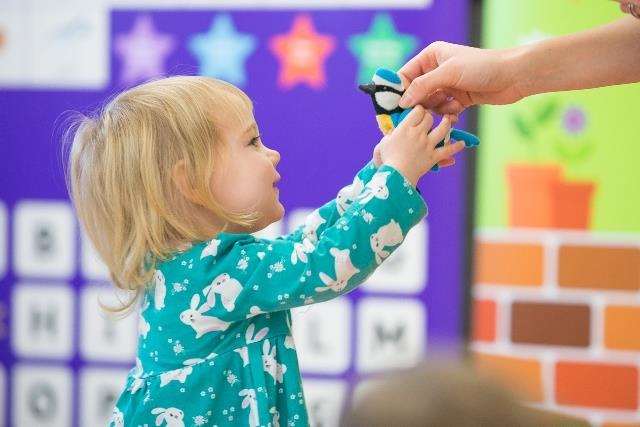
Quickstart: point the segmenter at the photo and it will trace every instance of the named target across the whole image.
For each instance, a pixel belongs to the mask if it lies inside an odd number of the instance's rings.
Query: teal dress
[[[349,292],[365,281],[403,240],[409,230],[426,215],[426,205],[416,189],[395,169],[386,165],[377,169],[370,163],[358,173],[353,183],[340,191],[336,199],[313,212],[292,234],[271,240],[257,238],[249,234],[221,233],[211,240],[194,244],[156,265],[153,285],[145,293],[139,318],[139,335],[136,367],[128,375],[125,388],[116,403],[110,422],[110,426],[304,426],[309,425],[297,356],[291,332],[291,308],[322,302]]]

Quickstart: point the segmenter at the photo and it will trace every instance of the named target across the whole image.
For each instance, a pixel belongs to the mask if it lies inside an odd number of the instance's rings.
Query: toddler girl
[[[295,347],[291,334],[290,308],[329,300],[350,291],[364,280],[400,245],[409,230],[426,215],[426,206],[414,185],[435,164],[463,149],[463,142],[434,148],[449,133],[450,121],[446,117],[432,132],[433,117],[418,105],[399,127],[376,146],[374,157],[334,199],[308,216],[304,224],[292,233],[272,241],[251,235],[283,217],[284,209],[277,196],[279,153],[266,147],[260,138],[249,98],[233,85],[205,77],[173,77],[150,82],[126,91],[111,100],[95,118],[83,118],[73,137],[70,160],[72,198],[82,225],[110,271],[113,284],[136,295],[121,310],[129,310],[137,298],[141,299],[137,361],[115,406],[110,425],[121,426],[246,425],[250,426],[307,425],[308,421]]]

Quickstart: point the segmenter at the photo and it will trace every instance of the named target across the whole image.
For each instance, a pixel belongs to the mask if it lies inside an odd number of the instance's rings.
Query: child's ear
[[[175,186],[182,196],[188,201],[193,203],[197,203],[194,193],[193,188],[189,185],[189,181],[187,175],[186,164],[184,160],[179,160],[173,167],[171,173],[172,180]]]

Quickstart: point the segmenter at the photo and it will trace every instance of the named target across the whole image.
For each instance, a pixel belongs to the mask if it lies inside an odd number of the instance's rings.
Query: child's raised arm
[[[433,121],[431,116],[418,106],[386,141],[381,156],[383,164],[344,208],[344,212],[339,216],[340,207],[329,204],[310,215],[302,229],[297,232],[299,238],[266,240],[247,235],[237,235],[222,233],[210,243],[224,256],[213,258],[208,266],[210,283],[201,296],[206,298],[207,314],[228,322],[239,320],[256,313],[281,310],[330,299],[349,291],[362,282],[400,245],[409,230],[426,215],[426,205],[414,186],[417,180],[442,158],[449,157],[464,147],[463,142],[440,148],[434,148],[451,126],[446,120],[427,135]]]
[[[317,241],[317,236],[321,234],[328,228],[332,226],[345,212],[369,182],[378,168],[372,160],[359,171],[355,177],[352,183],[342,188],[334,199],[317,209],[305,219],[305,223],[296,228],[293,232],[279,238],[303,243],[307,245]]]
[[[328,300],[351,290],[370,276],[380,263],[397,248],[411,228],[426,215],[426,205],[414,187],[394,167],[383,165],[337,221],[318,234],[315,243],[308,238],[300,242],[284,239],[268,240],[255,238],[249,235],[240,237],[226,247],[225,240],[233,240],[234,235],[222,233],[218,237],[220,243],[214,242],[226,255],[211,264],[211,286],[204,290],[207,303],[213,308],[206,313],[227,322],[240,320],[257,313],[288,309],[306,304]],[[314,223],[319,225],[327,221],[317,209],[306,224]]]

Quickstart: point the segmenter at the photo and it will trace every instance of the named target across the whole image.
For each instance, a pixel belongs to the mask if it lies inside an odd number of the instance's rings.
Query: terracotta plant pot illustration
[[[564,181],[557,182],[553,188],[555,205],[554,214],[554,224],[555,228],[570,229],[589,229],[591,221],[591,209],[592,201],[596,186],[594,182],[573,182]]]
[[[510,227],[527,227],[550,228],[554,227],[555,207],[554,187],[562,178],[562,170],[560,166],[551,164],[529,164],[523,163],[507,165],[509,221]]]

